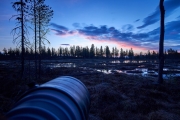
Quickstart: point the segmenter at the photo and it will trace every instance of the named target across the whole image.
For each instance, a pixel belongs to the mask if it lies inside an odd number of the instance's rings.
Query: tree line
[[[88,46],[84,47],[77,46],[63,47],[59,47],[58,49],[52,48],[54,47],[51,48],[44,46],[41,48],[41,57],[42,59],[69,58],[105,58],[124,59],[144,59],[153,60],[153,59],[157,60],[159,55],[159,53],[155,51],[152,51],[148,50],[148,51],[144,53],[142,52],[138,53],[134,53],[133,49],[131,48],[128,50],[127,48],[126,50],[122,48],[118,49],[117,47],[113,47],[111,50],[108,46],[102,47],[97,48],[93,43],[90,48]],[[0,53],[0,59],[20,59],[21,53],[22,55],[21,49],[17,48],[11,49],[13,48],[6,49],[5,47],[3,50],[3,53]],[[165,50],[164,54],[166,59],[176,59],[180,58],[180,52],[179,54],[177,50],[174,50],[171,48],[167,50]],[[28,59],[35,60],[35,50],[33,49],[29,49],[27,46],[25,49],[25,58]],[[38,55],[39,53],[40,55],[39,51],[36,51]]]

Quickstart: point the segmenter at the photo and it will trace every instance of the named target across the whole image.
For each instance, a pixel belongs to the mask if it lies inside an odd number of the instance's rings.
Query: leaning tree
[[[13,7],[15,11],[17,11],[18,14],[16,15],[14,15],[9,19],[13,18],[17,21],[16,24],[15,28],[13,28],[11,32],[13,35],[13,41],[15,44],[16,42],[18,46],[21,46],[21,77],[23,77],[24,71],[24,58],[25,50],[25,46],[29,44],[29,41],[27,37],[28,30],[26,24],[28,20],[27,21],[28,15],[28,11],[27,0],[17,0],[16,2],[12,2],[12,7]]]

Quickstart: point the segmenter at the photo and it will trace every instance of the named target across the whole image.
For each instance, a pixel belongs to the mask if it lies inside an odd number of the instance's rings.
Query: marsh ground
[[[176,120],[180,119],[180,81],[179,77],[175,77],[165,81],[161,86],[156,84],[157,79],[156,76],[144,76],[137,74],[126,74],[122,72],[118,72],[113,70],[133,70],[139,66],[143,67],[156,68],[152,66],[157,63],[149,64],[145,62],[133,63],[113,63],[108,61],[96,60],[84,60],[80,59],[78,60],[65,60],[43,61],[41,75],[41,79],[36,81],[38,84],[42,84],[50,80],[60,76],[66,76],[66,75],[75,77],[82,81],[87,87],[90,93],[91,101],[89,117],[89,120],[155,120]],[[20,78],[20,68],[19,61],[5,61],[0,63],[0,109],[1,117],[11,108],[16,101],[18,97],[28,89],[27,84],[35,80],[34,73],[33,62],[27,62],[25,76],[22,78]],[[111,72],[104,73],[103,70],[111,70]],[[65,62],[68,66],[64,65]]]

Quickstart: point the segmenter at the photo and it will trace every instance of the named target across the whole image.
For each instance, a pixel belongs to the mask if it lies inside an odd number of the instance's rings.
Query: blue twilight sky
[[[83,47],[88,46],[90,47],[92,43],[93,44],[98,47],[103,46],[104,48],[107,44],[110,47],[114,47],[128,49],[133,48],[134,51],[139,53],[140,51],[145,52],[148,50],[158,50],[159,38],[160,17],[159,4],[159,0],[46,0],[46,4],[50,6],[54,10],[54,14],[53,18],[50,23],[50,28],[51,30],[47,37],[51,44],[46,44],[47,47],[51,47],[58,48],[64,44],[75,45],[79,45]],[[172,48],[180,51],[180,0],[165,0],[164,4],[166,12],[165,16],[165,49]],[[13,37],[10,33],[15,25],[15,20],[8,20],[16,13],[11,6],[11,2],[16,0],[0,0],[0,51],[2,51],[4,47],[8,48],[11,47],[13,48],[18,47],[17,44],[12,42]],[[33,42],[33,35],[31,31],[30,32],[29,39],[32,44]]]

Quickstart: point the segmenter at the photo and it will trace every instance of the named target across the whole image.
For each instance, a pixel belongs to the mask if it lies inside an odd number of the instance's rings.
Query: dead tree
[[[20,14],[14,15],[9,19],[14,18],[15,18],[16,21],[17,19],[16,27],[12,29],[11,33],[13,34],[13,41],[15,44],[16,42],[18,46],[21,46],[21,77],[23,77],[24,71],[24,63],[25,57],[24,59],[25,50],[25,46],[29,44],[29,42],[26,35],[27,35],[28,30],[26,26],[27,18],[27,9],[28,9],[26,4],[27,0],[23,1],[25,0],[19,0],[17,1],[12,3],[12,7]],[[16,41],[20,38],[22,39],[20,41]]]
[[[163,74],[164,60],[164,31],[165,33],[164,26],[164,21],[165,11],[163,3],[164,3],[164,0],[160,0],[159,6],[160,8],[161,17],[160,26],[160,33],[159,48],[159,62],[158,77],[158,83],[161,84],[163,83]]]

